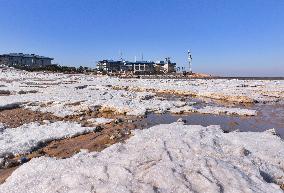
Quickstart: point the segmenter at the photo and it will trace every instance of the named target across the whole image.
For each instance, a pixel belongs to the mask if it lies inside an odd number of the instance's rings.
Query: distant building
[[[118,61],[112,60],[102,60],[97,63],[97,70],[103,72],[131,72],[135,74],[145,74],[164,73],[168,73],[175,72],[176,63],[172,63],[169,58],[166,58],[166,61],[160,61],[156,62],[148,61],[136,61],[132,62],[130,61],[116,60]]]
[[[154,66],[154,62],[148,61],[137,61],[133,62],[129,62],[125,65],[131,66],[132,71],[136,74],[145,73],[150,74],[155,72]]]
[[[155,62],[155,70],[156,72],[169,73],[176,72],[176,63],[171,62],[171,61],[169,57],[168,57],[164,59],[166,60],[164,61],[159,61]]]
[[[14,53],[10,53],[12,54],[6,54],[0,55],[0,64],[2,64],[10,66],[22,66],[31,67],[44,66],[51,65],[51,60],[52,62],[53,58],[41,56],[33,54]]]
[[[142,73],[153,73],[154,71],[154,62],[146,61],[137,61],[133,62],[127,61],[122,61],[106,60],[102,60],[97,63],[97,70],[105,72],[124,72],[129,71],[127,72]]]
[[[121,71],[121,67],[123,64],[123,62],[122,61],[106,60],[102,60],[97,63],[97,70],[104,72],[116,72]]]

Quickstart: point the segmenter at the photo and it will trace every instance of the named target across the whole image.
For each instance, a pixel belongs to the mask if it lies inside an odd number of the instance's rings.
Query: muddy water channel
[[[168,124],[176,121],[180,118],[186,121],[186,124],[191,125],[200,125],[204,126],[215,125],[220,125],[225,132],[229,132],[237,130],[242,131],[246,131],[259,132],[274,128],[277,134],[284,140],[284,104],[274,103],[276,104],[255,104],[245,105],[225,103],[220,103],[220,101],[214,101],[206,99],[197,99],[188,97],[184,98],[169,96],[171,97],[165,96],[168,100],[181,100],[189,102],[196,102],[196,107],[201,107],[207,105],[218,106],[222,106],[244,108],[250,109],[257,110],[257,116],[249,116],[227,115],[222,115],[202,114],[198,113],[176,114],[172,114],[168,113],[164,114],[148,114],[145,119],[141,120],[141,125],[146,128],[150,127],[154,125],[163,124]]]

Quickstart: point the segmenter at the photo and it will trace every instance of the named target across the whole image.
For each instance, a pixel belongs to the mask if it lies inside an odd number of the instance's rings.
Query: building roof
[[[150,61],[136,61],[132,63],[143,64],[154,64],[154,62]]]
[[[106,63],[104,62],[111,63],[122,63],[122,61],[118,60],[119,61],[111,60],[102,60],[97,62],[102,63]]]
[[[43,56],[36,55],[34,54],[30,54],[16,53],[9,53],[11,54],[6,54],[0,55],[1,56],[16,57],[32,58],[43,59],[48,59],[53,60],[54,58],[47,57]]]
[[[140,64],[151,65],[155,63],[151,61],[137,61],[133,62],[127,61],[123,64],[130,65]]]

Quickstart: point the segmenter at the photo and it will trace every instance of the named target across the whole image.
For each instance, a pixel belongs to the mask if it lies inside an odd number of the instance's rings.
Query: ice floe
[[[92,123],[96,125],[105,124],[110,123],[114,120],[113,119],[101,118],[90,118],[92,119],[88,119],[87,121]]]
[[[257,111],[255,110],[246,109],[227,107],[210,106],[206,106],[199,108],[197,108],[193,106],[184,105],[186,106],[172,108],[168,111],[171,113],[175,114],[179,114],[193,112],[204,114],[215,114],[217,115],[222,114],[231,115],[250,116],[255,116],[257,115]]]
[[[63,122],[55,122],[53,123],[49,123],[42,125],[38,123],[34,123],[26,124],[16,128],[7,128],[0,133],[0,158],[9,155],[13,154],[14,155],[27,153],[35,149],[41,145],[52,140],[64,138],[71,137],[93,131],[97,128],[93,127],[82,127],[79,123]]]
[[[205,127],[184,125],[179,122],[167,125],[160,125],[144,130],[136,130],[133,136],[124,143],[115,144],[99,153],[80,153],[68,159],[59,159],[47,157],[34,158],[17,169],[7,180],[4,184],[0,185],[0,192],[11,193],[38,193],[95,192],[99,193],[114,192],[120,193],[141,192],[153,193],[158,192],[164,193],[169,192],[232,192],[236,193],[251,192],[262,193],[266,192],[281,193],[280,185],[284,183],[284,142],[278,137],[269,132],[256,133],[252,132],[239,132],[225,133],[217,126],[211,126]]]
[[[253,116],[257,115],[257,111],[255,110],[244,109],[238,108],[219,107],[211,106],[205,106],[205,107],[198,109],[196,109],[196,113],[197,112],[205,114],[221,114],[234,115],[249,116]]]

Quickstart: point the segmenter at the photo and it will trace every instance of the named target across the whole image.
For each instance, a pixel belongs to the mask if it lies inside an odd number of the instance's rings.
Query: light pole
[[[188,57],[189,69],[189,73],[192,74],[192,55],[189,49],[188,51]]]

